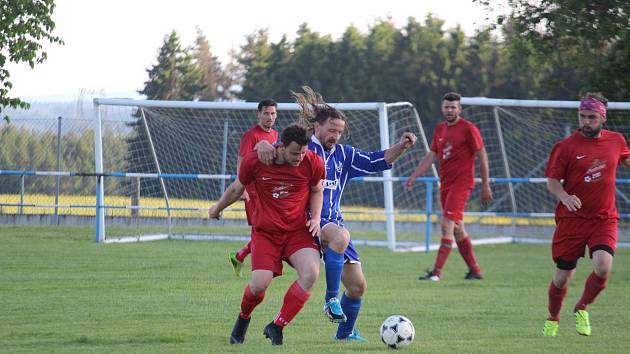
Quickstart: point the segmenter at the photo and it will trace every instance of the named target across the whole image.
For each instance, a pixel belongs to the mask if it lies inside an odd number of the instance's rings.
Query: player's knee
[[[269,282],[259,281],[254,281],[252,280],[249,285],[250,291],[253,295],[258,295],[265,292],[269,285]]]
[[[607,278],[612,269],[613,258],[614,254],[614,250],[610,247],[606,245],[596,245],[590,249],[591,256],[593,260],[594,271],[597,276],[601,278]]]
[[[336,252],[340,253],[344,252],[347,248],[349,243],[349,234],[347,233],[336,233],[330,236],[328,243],[328,247],[333,248]]]
[[[346,291],[349,297],[354,298],[361,298],[367,289],[367,283],[364,278],[363,280],[350,284],[349,283],[346,287]]]
[[[305,270],[299,274],[299,281],[301,285],[308,289],[311,289],[315,284],[319,277],[319,267],[313,267]]]

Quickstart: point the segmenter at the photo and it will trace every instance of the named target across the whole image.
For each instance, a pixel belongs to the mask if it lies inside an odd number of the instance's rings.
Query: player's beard
[[[602,126],[600,126],[596,128],[592,128],[589,126],[586,125],[581,128],[581,130],[582,134],[587,137],[589,138],[593,138],[597,137],[600,133],[602,129]]]
[[[272,120],[264,120],[263,122],[263,126],[267,129],[271,129],[273,127],[274,121]]]

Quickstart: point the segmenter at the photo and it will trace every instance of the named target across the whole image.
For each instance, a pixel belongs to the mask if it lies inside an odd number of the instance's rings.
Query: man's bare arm
[[[435,160],[436,154],[434,151],[429,150],[425,155],[419,165],[409,177],[405,184],[407,190],[411,190],[412,187],[415,183],[416,178],[422,176],[431,166]]]
[[[489,182],[489,168],[488,157],[485,148],[483,148],[474,153],[479,160],[479,165],[480,175],[482,182],[482,189],[481,198],[484,205],[489,203],[493,199],[491,190]]]
[[[551,178],[547,178],[547,188],[562,204],[566,206],[569,211],[576,211],[581,208],[582,204],[580,199],[574,195],[569,195],[564,189],[562,184],[559,180]]]
[[[254,148],[257,152],[258,158],[263,164],[270,165],[276,157],[276,150],[267,140],[263,140],[258,142]]]
[[[221,197],[217,203],[210,208],[209,213],[209,218],[219,219],[221,213],[224,209],[238,200],[243,193],[245,188],[238,179],[233,182],[230,185]]]
[[[384,160],[390,164],[394,163],[397,158],[401,156],[404,152],[416,142],[417,138],[414,134],[409,132],[406,132],[401,135],[400,141],[395,145],[386,150],[384,154]]]
[[[321,181],[316,185],[310,187],[309,204],[311,219],[307,222],[307,226],[312,234],[313,236],[317,236],[320,230],[321,211],[323,203],[323,187]]]

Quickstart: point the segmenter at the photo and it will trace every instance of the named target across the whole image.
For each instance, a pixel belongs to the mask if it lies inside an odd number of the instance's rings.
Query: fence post
[[[20,176],[20,199],[19,214],[22,215],[23,215],[24,196],[25,190],[25,176],[26,175],[22,174]]]
[[[60,115],[58,118],[57,140],[56,163],[56,171],[60,173],[61,167],[61,134],[62,118]],[[57,174],[56,178],[55,201],[54,216],[56,226],[60,224],[58,211],[60,188],[60,182],[61,176]]]

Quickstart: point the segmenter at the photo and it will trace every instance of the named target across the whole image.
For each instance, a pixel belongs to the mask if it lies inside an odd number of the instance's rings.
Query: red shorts
[[[306,227],[302,229],[290,232],[269,232],[254,228],[252,229],[251,248],[251,266],[252,270],[269,270],[273,272],[274,276],[282,275],[283,266],[282,261],[285,261],[290,264],[289,257],[300,249],[307,248],[311,248],[319,251],[319,244]]]
[[[594,219],[572,218],[564,218],[556,221],[557,225],[552,242],[552,256],[555,262],[560,258],[565,261],[574,261],[584,256],[586,245],[590,250],[594,246],[608,246],[615,252],[617,245],[618,219]]]
[[[450,188],[446,190],[440,190],[440,199],[442,206],[443,216],[459,224],[463,219],[464,212],[465,206],[472,190],[473,189],[467,188]]]

